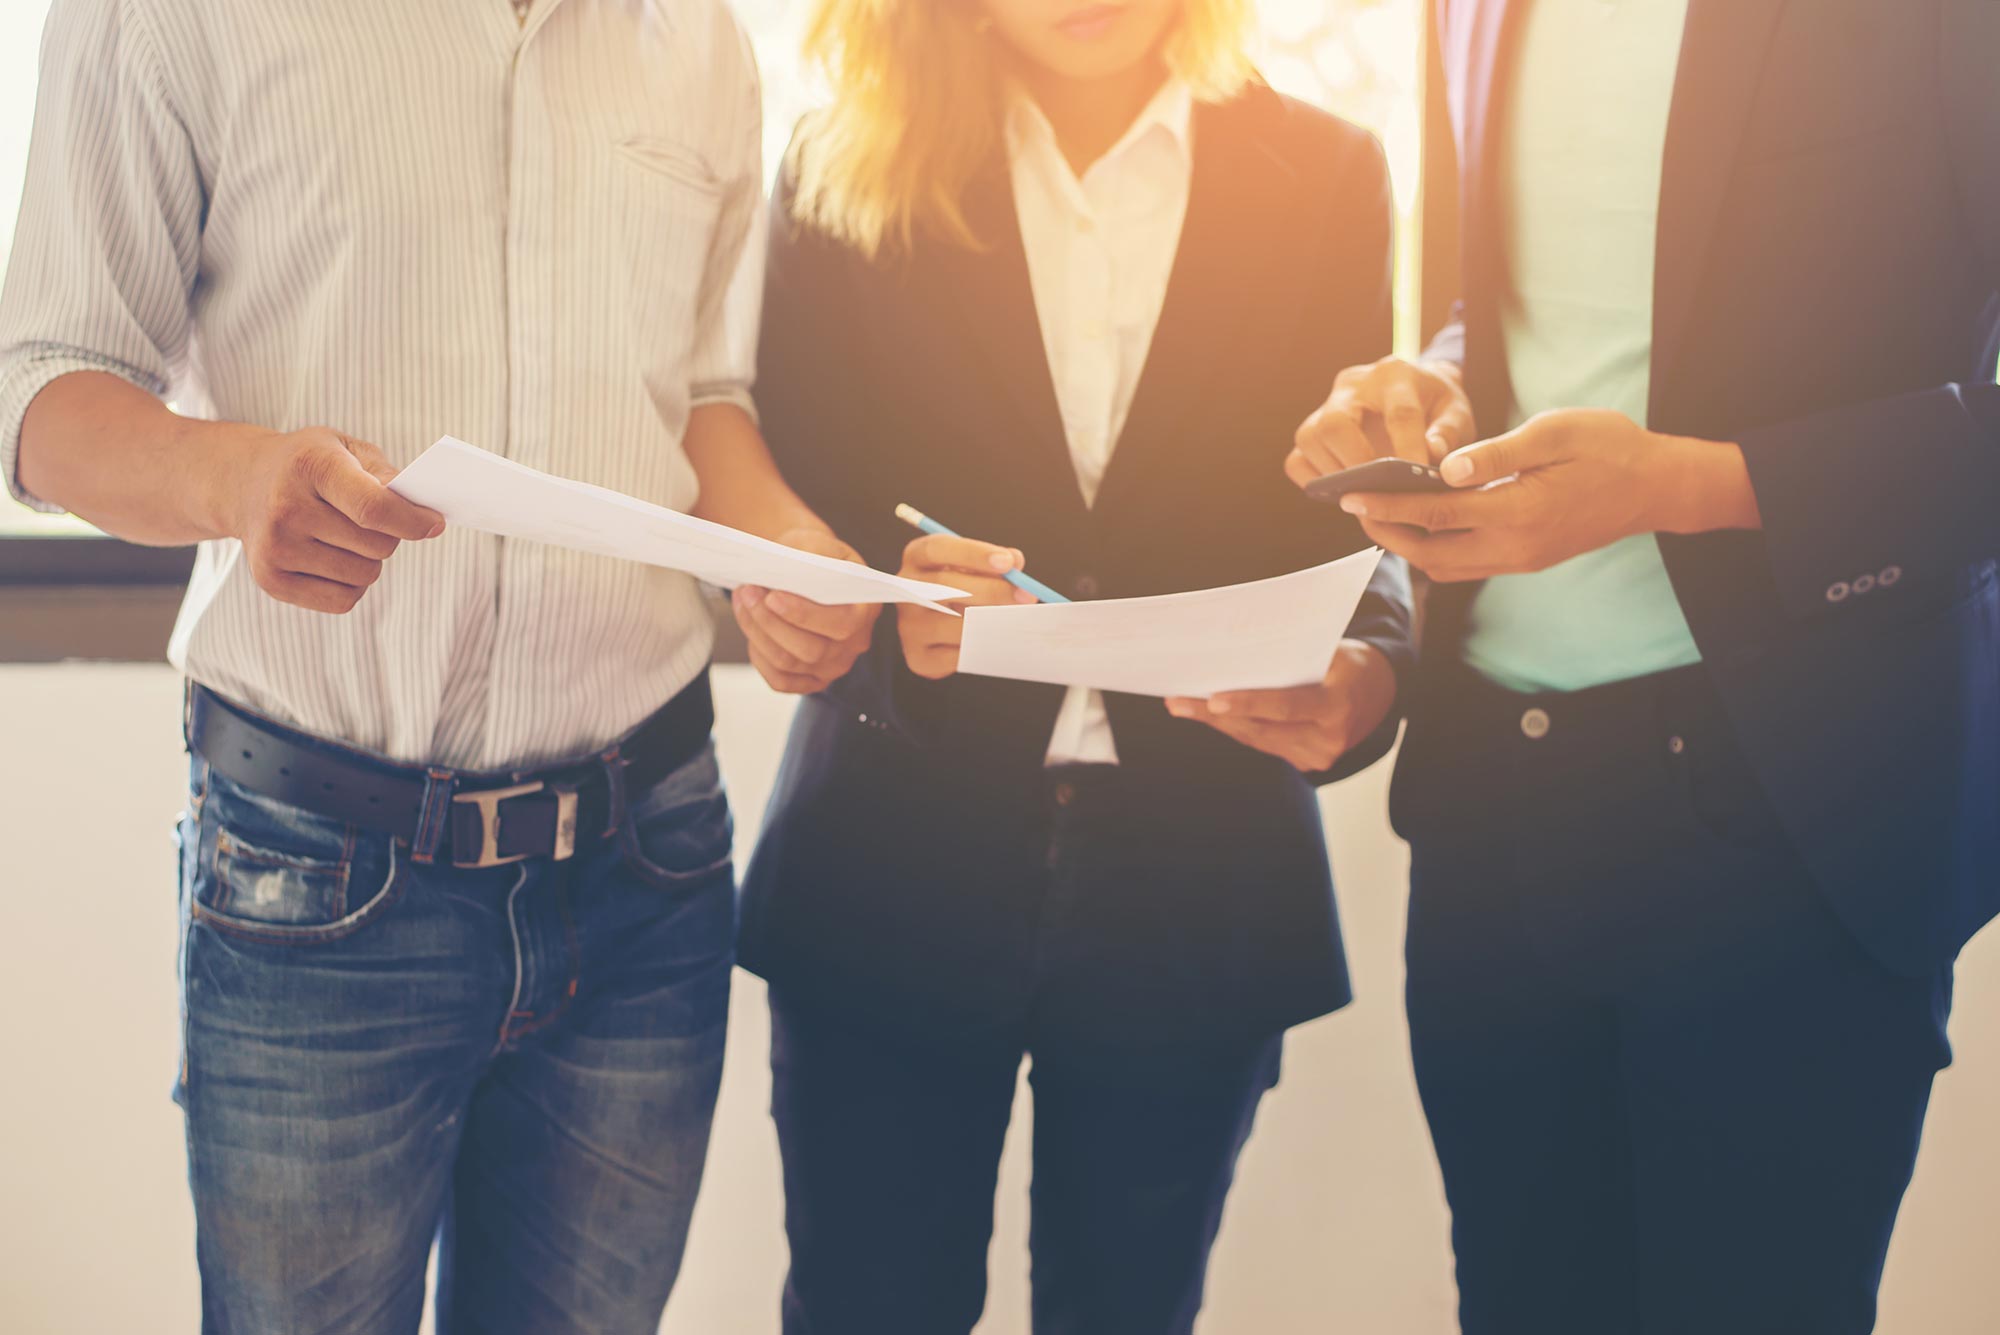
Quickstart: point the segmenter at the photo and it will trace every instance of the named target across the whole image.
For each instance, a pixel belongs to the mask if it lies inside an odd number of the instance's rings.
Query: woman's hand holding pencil
[[[955,607],[1036,603],[1036,596],[1009,583],[1004,574],[1019,570],[1025,560],[1019,551],[957,536],[927,535],[916,539],[906,546],[900,573],[906,577],[947,584],[964,590],[971,596]],[[919,676],[935,679],[951,676],[957,669],[964,623],[963,616],[932,611],[911,603],[897,606],[899,633],[909,668]]]

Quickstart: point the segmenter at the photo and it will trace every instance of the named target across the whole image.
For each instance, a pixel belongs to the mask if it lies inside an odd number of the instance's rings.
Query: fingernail
[[[1443,460],[1440,471],[1445,480],[1455,485],[1470,481],[1474,471],[1471,460],[1462,456],[1454,455]]]
[[[781,614],[786,614],[796,610],[797,598],[793,595],[781,591],[767,594],[767,604],[772,611]]]
[[[744,586],[738,591],[744,606],[754,608],[761,602],[764,596],[764,590],[755,586]]]
[[[1180,699],[1167,700],[1167,708],[1172,715],[1181,718],[1186,718],[1190,716],[1192,711],[1188,703]]]
[[[1002,552],[997,552],[990,555],[989,562],[996,571],[1008,571],[1014,569],[1015,559],[1012,553]]]
[[[1221,715],[1229,713],[1230,709],[1228,699],[1221,697],[1210,698],[1208,705],[1209,709],[1213,714]]]
[[[1352,515],[1365,515],[1367,512],[1365,504],[1359,496],[1349,495],[1343,497],[1340,502],[1340,508],[1345,512]]]
[[[441,520],[426,535],[427,539],[433,539],[443,534],[446,528],[446,524]]]
[[[1014,596],[1015,604],[1033,604],[1039,601],[1035,595],[1025,590],[1016,590]]]

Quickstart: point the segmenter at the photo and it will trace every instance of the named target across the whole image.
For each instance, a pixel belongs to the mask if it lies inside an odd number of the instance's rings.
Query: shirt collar
[[[1156,131],[1167,134],[1185,164],[1191,162],[1193,96],[1189,85],[1180,77],[1170,75],[1119,139],[1098,161],[1114,160]],[[1011,160],[1026,152],[1043,148],[1060,153],[1053,128],[1039,105],[1017,84],[1009,90],[1005,122],[1006,147]]]

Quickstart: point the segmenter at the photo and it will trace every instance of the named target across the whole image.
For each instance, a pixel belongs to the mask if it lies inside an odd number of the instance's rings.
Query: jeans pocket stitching
[[[335,881],[335,920],[346,916],[349,896],[352,859],[357,830],[351,825],[344,830],[342,852],[334,861],[289,856],[259,847],[231,834],[226,827],[217,828],[213,869],[216,892],[212,903],[205,906],[219,913],[227,913],[231,905],[232,884],[222,871],[225,855],[230,863],[284,869],[312,875],[331,875]]]
[[[734,858],[734,818],[724,793],[717,793],[711,798],[700,799],[718,801],[725,803],[716,842],[721,851],[719,856],[698,867],[682,869],[666,867],[646,855],[640,842],[639,821],[629,821],[623,825],[620,837],[621,850],[626,861],[645,878],[662,886],[682,886],[695,884],[731,866]],[[657,820],[683,808],[678,807],[648,815],[648,821]]]
[[[217,931],[247,941],[281,945],[309,945],[339,941],[361,930],[388,911],[400,898],[405,887],[407,866],[401,839],[390,844],[390,866],[382,887],[360,906],[327,923],[302,925],[259,922],[232,915],[190,897],[190,916]]]

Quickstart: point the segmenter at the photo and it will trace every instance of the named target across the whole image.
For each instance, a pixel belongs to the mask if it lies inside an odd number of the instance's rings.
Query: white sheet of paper
[[[861,565],[801,551],[598,486],[550,475],[447,436],[438,440],[395,478],[390,490],[444,515],[447,524],[680,570],[727,589],[746,584],[791,592],[825,605],[914,602],[943,611],[942,603],[967,596],[951,586],[908,580]]]
[[[1227,691],[1294,687],[1321,681],[1383,553],[1372,548],[1327,564],[1269,579],[1222,588],[1152,597],[1027,606],[984,606],[967,609],[958,670],[982,675],[1151,696],[1205,697]]]

